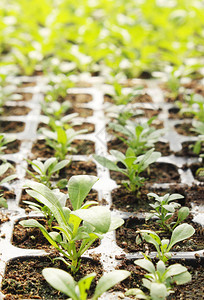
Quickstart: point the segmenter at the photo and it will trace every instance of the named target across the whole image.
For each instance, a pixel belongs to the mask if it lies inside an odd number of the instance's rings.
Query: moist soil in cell
[[[192,125],[191,123],[187,123],[183,122],[185,123],[177,124],[175,126],[175,130],[176,130],[178,134],[186,136],[198,136],[198,134],[196,132],[192,131]]]
[[[3,109],[3,116],[14,116],[12,115],[16,116],[27,115],[30,111],[31,109],[29,107],[23,106],[4,106]]]
[[[2,286],[2,291],[5,295],[5,300],[24,299],[67,299],[67,296],[54,289],[47,283],[42,274],[42,269],[49,267],[53,267],[63,269],[69,273],[69,270],[64,263],[58,260],[52,261],[57,255],[56,253],[46,257],[29,257],[19,258],[12,260],[7,264],[6,269],[5,275],[3,279]],[[74,275],[74,279],[78,281],[83,277],[88,274],[95,272],[96,276],[91,285],[89,296],[93,293],[97,282],[102,275],[103,269],[97,258],[91,259],[82,258],[80,266],[78,272]]]
[[[162,231],[155,219],[144,222],[146,221],[143,219],[138,219],[137,217],[133,217],[126,220],[124,225],[116,230],[116,241],[119,246],[126,252],[136,252],[140,251],[145,253],[147,251],[151,252],[156,250],[152,244],[149,244],[144,241],[140,244],[136,244],[136,235],[137,237],[136,231],[141,230],[150,230],[154,231],[159,235],[161,239],[170,239],[171,233],[166,232]],[[199,224],[191,221],[192,217],[193,216],[189,216],[184,222],[190,224],[195,228],[195,234],[188,239],[178,243],[174,245],[171,251],[177,251],[175,252],[185,251],[183,252],[190,251],[195,251],[204,249],[204,241],[203,237],[204,233],[202,226]]]
[[[1,119],[0,124],[0,132],[3,133],[16,133],[24,131],[25,125],[25,123],[23,122],[17,121],[19,122],[13,121],[2,121]]]

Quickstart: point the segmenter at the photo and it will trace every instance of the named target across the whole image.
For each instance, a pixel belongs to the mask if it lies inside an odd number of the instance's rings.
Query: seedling
[[[88,296],[88,292],[92,281],[95,277],[96,273],[89,274],[81,279],[77,283],[71,275],[63,270],[55,268],[45,268],[42,273],[48,283],[54,288],[60,291],[65,294],[73,300],[86,300]],[[97,300],[101,295],[112,287],[116,284],[130,276],[130,272],[123,270],[117,270],[104,274],[99,280],[96,286],[95,291],[90,300]]]
[[[4,154],[4,150],[7,148],[7,144],[8,144],[16,140],[17,139],[13,137],[9,137],[4,134],[1,134],[0,137],[0,155]]]
[[[35,172],[35,173],[29,170],[26,170],[28,174],[29,174],[35,178],[35,180],[45,185],[50,188],[54,188],[53,187],[50,181],[51,177],[56,173],[56,174],[67,165],[72,161],[70,160],[65,160],[58,162],[59,161],[55,158],[48,158],[44,163],[38,160],[32,160],[34,161],[27,160]],[[66,186],[68,181],[65,179],[61,179],[56,183],[54,187],[58,187],[63,188]]]
[[[49,84],[49,89],[46,94],[45,99],[46,102],[54,102],[60,98],[64,99],[65,98],[67,94],[67,90],[72,87],[73,87],[73,83],[68,76],[66,76],[63,74],[58,74],[57,76],[53,76],[50,81]]]
[[[194,121],[193,123],[193,127],[192,131],[193,131],[199,134],[197,138],[197,140],[193,148],[193,152],[196,154],[200,154],[202,146],[203,143],[204,145],[204,122]]]
[[[190,237],[195,233],[195,229],[190,225],[186,223],[177,226],[174,230],[173,230],[170,241],[169,239],[163,239],[161,240],[159,236],[153,231],[149,230],[141,230],[137,231],[138,235],[136,239],[136,243],[139,244],[144,240],[148,243],[149,243],[153,244],[156,249],[157,253],[157,257],[164,262],[171,258],[171,254],[169,253],[172,247],[177,243],[186,239]]]
[[[144,155],[136,156],[134,150],[130,148],[128,148],[125,155],[119,151],[115,150],[111,150],[110,152],[112,156],[113,161],[101,156],[97,155],[93,155],[94,159],[103,166],[108,168],[109,170],[116,171],[123,174],[128,177],[128,181],[122,181],[123,185],[131,192],[138,192],[138,191],[144,183],[146,179],[144,177],[140,177],[141,172],[142,172],[148,168],[150,164],[154,163],[161,155],[161,152],[156,152],[152,149],[146,152]],[[120,167],[117,165],[123,165]]]
[[[173,202],[171,201],[184,198],[182,195],[178,194],[166,194],[163,196],[158,196],[157,194],[153,193],[147,193],[148,197],[151,198],[151,197],[155,198],[155,203],[150,205],[153,209],[150,214],[147,215],[146,220],[151,219],[149,218],[155,217],[159,219],[155,221],[160,225],[160,227],[166,231],[173,231],[174,228],[179,224],[186,219],[189,214],[189,208],[187,207],[183,207],[178,210],[177,209],[181,206],[179,203]],[[175,215],[175,211],[177,215],[177,218],[176,222],[172,220],[171,222],[171,220]]]
[[[164,300],[172,293],[174,293],[173,289],[172,289],[175,284],[180,285],[184,284],[191,281],[191,275],[188,271],[186,267],[185,267],[180,264],[174,264],[168,267],[165,266],[164,262],[160,260],[157,264],[155,269],[154,265],[149,259],[143,258],[145,259],[137,259],[134,263],[144,269],[149,273],[144,275],[143,282],[143,286],[149,290],[149,295],[146,295],[142,290],[138,289],[131,289],[126,292],[126,296],[135,295],[136,299],[157,300],[159,299]]]
[[[140,116],[144,114],[144,111],[140,109],[133,109],[132,106],[127,104],[128,105],[113,105],[106,110],[107,115],[109,118],[113,118],[117,120],[118,124],[125,126],[128,120],[132,117]]]
[[[196,120],[202,122],[204,122],[204,98],[202,95],[193,93],[189,95],[186,95],[185,102],[177,101],[176,103],[181,110],[180,109],[180,113],[181,115],[185,113],[186,114],[193,115]]]
[[[13,167],[10,163],[6,162],[0,165],[0,177],[4,175],[9,168],[13,168]],[[4,178],[0,181],[0,186],[4,185],[3,184],[8,182],[16,178],[17,177],[14,173],[13,175],[10,175]],[[3,193],[1,193],[0,196],[0,209],[1,207],[6,208],[8,208],[8,205],[6,200],[3,196]],[[0,192],[2,191],[1,189]]]
[[[42,102],[41,105],[42,110],[44,114],[51,118],[55,120],[60,120],[63,116],[72,106],[71,102],[67,100],[62,103],[56,101],[48,102]]]
[[[124,94],[122,88],[122,87],[118,82],[114,82],[113,86],[114,88],[114,93],[113,98],[116,105],[124,105],[128,104],[128,103],[133,101],[134,98],[140,94],[140,91],[144,88],[142,87],[133,88],[135,89],[133,91],[127,94]]]
[[[156,117],[153,117],[146,122],[139,124],[134,123],[136,122],[129,121],[125,126],[119,125],[121,124],[110,123],[109,127],[113,129],[117,132],[121,133],[125,136],[124,137],[118,136],[118,138],[122,140],[129,147],[133,149],[136,155],[144,154],[147,150],[154,147],[154,145],[164,133],[164,129],[158,129],[158,130],[153,127],[150,127],[150,126],[155,118]]]
[[[54,149],[55,153],[55,155],[59,160],[63,160],[65,159],[67,154],[69,153],[76,152],[76,148],[75,150],[71,145],[71,144],[76,137],[77,135],[82,134],[87,132],[87,130],[83,130],[75,131],[74,129],[70,128],[66,130],[65,130],[60,126],[56,126],[56,131],[54,132],[44,128],[41,129],[42,134],[46,137],[46,141],[47,145]]]
[[[48,232],[44,226],[34,219],[20,221],[20,225],[27,227],[38,227],[53,247],[54,246],[64,257],[57,258],[64,261],[71,269],[74,274],[77,271],[80,265],[80,257],[93,243],[97,238],[102,239],[104,234],[117,228],[125,222],[121,218],[112,216],[110,211],[107,207],[96,206],[98,202],[90,201],[83,204],[83,202],[94,184],[98,180],[97,176],[79,175],[77,176],[72,176],[68,183],[68,190],[69,198],[73,208],[72,212],[69,208],[62,206],[54,192],[47,187],[40,183],[30,181],[26,182],[26,186],[30,188],[27,192],[30,196],[34,198],[42,204],[49,208],[58,224],[57,226],[53,226],[54,231]],[[81,241],[81,245],[77,249],[77,241]],[[71,260],[71,263],[66,260],[67,259]]]

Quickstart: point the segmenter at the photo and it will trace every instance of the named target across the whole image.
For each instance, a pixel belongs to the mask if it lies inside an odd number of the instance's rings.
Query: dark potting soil
[[[18,100],[15,101],[28,101],[32,99],[33,95],[34,94],[26,92],[22,92],[20,93],[16,93],[22,96],[22,98]]]
[[[18,87],[20,88],[31,87],[36,86],[36,82],[22,82]]]
[[[204,182],[204,162],[197,162],[193,163],[189,166],[192,172],[195,179],[201,182]]]
[[[31,159],[35,159],[41,157],[41,158],[45,157],[48,158],[54,156],[54,151],[51,147],[47,146],[45,140],[38,140],[33,144],[32,148],[31,153],[32,151],[32,155]],[[95,149],[94,142],[93,142],[89,140],[74,140],[72,143],[72,147],[77,150],[75,154],[80,155],[87,155],[91,154],[95,152]],[[67,153],[70,154],[74,154],[72,153]]]
[[[146,171],[141,173],[139,177],[144,177],[147,179],[146,182],[155,183],[172,183],[176,182],[176,183],[180,182],[180,176],[179,174],[176,166],[172,164],[166,163],[154,163],[150,165],[150,168],[148,174]],[[121,180],[127,180],[126,176],[118,172],[114,171],[110,171],[111,178],[117,182],[117,184],[121,184]]]
[[[199,259],[191,260],[191,261],[183,259],[178,261],[172,259],[169,264],[179,263],[187,267],[188,271],[191,273],[192,279],[190,282],[184,285],[176,285],[173,287],[174,293],[167,297],[167,300],[199,300],[203,299],[204,288],[203,287],[204,274],[203,269],[204,271],[203,263]],[[124,293],[127,289],[134,288],[139,288],[146,292],[147,292],[142,285],[142,279],[147,272],[135,264],[134,265],[134,260],[130,260],[123,258],[117,267],[119,269],[123,269],[127,270],[131,272],[131,276],[118,285],[117,284],[117,289]]]
[[[5,133],[16,133],[24,131],[25,125],[25,123],[23,122],[17,121],[19,122],[15,121],[2,121],[1,119],[0,124],[0,132]]]
[[[136,252],[140,251],[144,253],[148,250],[149,251],[157,251],[152,244],[149,244],[144,241],[138,245],[136,243],[136,235],[137,237],[136,231],[141,230],[150,230],[154,231],[158,233],[161,229],[156,221],[157,220],[150,220],[145,223],[145,219],[139,219],[136,217],[131,217],[124,221],[126,222],[121,227],[116,230],[116,241],[118,245],[126,252]],[[203,240],[204,231],[201,224],[195,223],[191,221],[192,217],[190,216],[184,222],[192,225],[196,231],[194,235],[188,239],[180,242],[173,246],[172,251],[195,251],[204,249],[204,238]],[[170,239],[172,233],[164,232],[159,233],[160,238],[165,238]]]
[[[151,103],[153,102],[151,96],[149,94],[145,93],[134,97],[132,101],[129,102],[131,103]],[[114,97],[113,97],[110,95],[106,94],[105,96],[104,94],[104,102],[109,102],[115,104]]]
[[[191,141],[187,141],[182,143],[182,150],[179,151],[174,154],[177,156],[183,156],[198,157],[199,155],[194,153],[193,150],[193,148],[195,144],[195,142]],[[201,148],[201,153],[203,153],[204,151],[204,143],[202,143]]]
[[[47,240],[44,236],[39,228],[29,228],[24,227],[17,222],[14,226],[13,234],[12,239],[12,244],[17,247],[27,249],[42,249],[48,252],[55,250],[55,249]],[[46,228],[46,230],[50,231],[46,219],[40,217],[38,218],[33,218],[35,219]],[[100,245],[100,240],[98,239],[91,245],[90,249],[92,249]],[[81,242],[77,240],[77,247],[80,247]],[[56,225],[58,224],[54,224],[52,225]]]
[[[195,116],[193,114],[189,113],[180,113],[180,109],[177,107],[173,107],[168,110],[169,114],[168,118],[171,119],[191,119]]]
[[[196,132],[192,131],[192,125],[191,123],[187,123],[183,122],[185,123],[177,124],[174,126],[176,131],[177,131],[178,134],[186,136],[198,136],[198,134]]]
[[[16,107],[10,106],[3,106],[3,111],[2,115],[5,116],[10,116],[15,115],[13,116],[27,115],[30,111],[31,109],[29,107],[23,106],[14,106]]]
[[[21,144],[21,141],[20,140],[16,140],[6,145],[6,149],[4,151],[5,154],[10,154],[14,153],[19,152]]]
[[[77,103],[87,103],[93,100],[92,96],[89,94],[68,94],[65,98],[65,100],[68,100],[74,103],[74,104]]]
[[[58,299],[67,299],[67,296],[54,289],[47,283],[42,274],[42,269],[49,267],[53,267],[63,269],[69,273],[69,270],[64,263],[58,260],[52,261],[52,259],[56,257],[56,253],[55,255],[46,256],[42,257],[31,257],[19,258],[12,260],[7,264],[6,269],[5,275],[3,279],[2,286],[2,293],[5,294],[5,300],[24,299]],[[80,267],[78,271],[74,276],[75,281],[79,281],[83,277],[93,272],[97,274],[91,285],[91,289],[89,295],[93,294],[94,288],[95,290],[96,283],[102,275],[103,269],[97,258],[91,259],[82,258]]]

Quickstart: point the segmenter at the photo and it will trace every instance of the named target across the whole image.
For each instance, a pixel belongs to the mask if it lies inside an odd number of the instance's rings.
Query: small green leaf
[[[75,290],[76,284],[76,283],[71,275],[63,270],[62,270],[55,268],[47,268],[43,269],[42,273],[48,283],[54,288],[60,291],[70,297],[74,300],[78,300],[80,299],[77,295]]]
[[[165,285],[161,283],[152,283],[151,286],[150,295],[152,300],[165,300],[168,295],[167,289]]]
[[[139,259],[134,261],[135,264],[141,267],[147,271],[151,273],[155,273],[155,268],[152,262],[147,259],[143,258],[145,259]]]
[[[77,175],[71,177],[68,183],[68,190],[69,196],[73,209],[76,210],[81,208],[82,203],[90,191],[93,185],[97,182],[98,178],[96,176],[86,175]]]
[[[95,292],[93,296],[92,300],[95,300],[105,292],[115,285],[116,284],[130,276],[130,272],[129,272],[125,270],[116,270],[105,274],[100,278],[96,287]]]
[[[195,233],[195,229],[190,225],[186,223],[185,223],[178,226],[173,230],[170,242],[168,247],[168,251],[177,243],[186,239],[190,237]]]

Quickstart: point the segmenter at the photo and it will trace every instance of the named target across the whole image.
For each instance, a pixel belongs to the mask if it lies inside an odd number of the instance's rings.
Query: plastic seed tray
[[[40,102],[43,101],[43,94],[46,89],[47,84],[46,79],[39,77],[18,77],[16,80],[20,82],[34,82],[35,85],[18,89],[17,92],[30,93],[31,99],[27,101],[13,101],[6,104],[8,106],[21,106],[28,107],[30,110],[27,115],[0,117],[0,121],[21,122],[24,124],[24,129],[16,133],[7,133],[15,136],[21,143],[19,151],[13,154],[4,155],[3,157],[8,160],[15,163],[17,178],[10,184],[8,184],[4,187],[14,191],[15,198],[8,199],[8,210],[1,210],[0,245],[0,286],[3,279],[6,265],[11,260],[20,257],[26,256],[30,257],[35,256],[46,256],[49,254],[43,250],[29,249],[23,249],[12,245],[13,228],[15,223],[22,218],[39,215],[32,211],[28,213],[19,206],[26,174],[27,158],[32,159],[31,150],[34,142],[43,137],[37,132],[37,128],[40,121],[40,115],[41,109]],[[170,150],[173,154],[161,157],[157,162],[174,166],[178,172],[179,180],[172,183],[161,183],[155,182],[151,184],[153,188],[167,189],[173,185],[182,186],[186,185],[190,186],[203,184],[195,179],[191,168],[189,167],[194,163],[201,163],[198,157],[182,156],[175,155],[175,153],[181,151],[182,147],[182,143],[189,141],[195,141],[197,137],[179,135],[174,126],[184,122],[183,120],[168,119],[169,111],[175,105],[164,102],[164,93],[160,88],[156,80],[146,80],[144,91],[152,97],[153,103],[137,103],[132,106],[144,109],[159,110],[158,119],[167,130],[165,134],[161,139],[164,143],[169,143]],[[104,84],[100,78],[89,82],[93,83],[92,87],[84,88],[72,88],[68,92],[72,94],[88,94],[92,96],[91,102],[78,104],[79,106],[93,110],[93,115],[86,118],[80,118],[84,122],[93,123],[95,126],[95,132],[80,135],[77,139],[88,140],[94,142],[96,154],[108,156],[107,142],[112,139],[111,135],[107,133],[106,127],[110,120],[106,112],[111,107],[111,103],[104,103],[104,95],[111,90],[110,86]],[[138,252],[128,252],[117,245],[116,238],[116,232],[112,232],[105,235],[99,246],[86,252],[84,257],[91,257],[95,254],[100,254],[99,259],[105,271],[113,270],[120,262],[122,258],[133,259],[144,257]],[[110,208],[112,207],[112,201],[111,194],[112,190],[118,187],[115,181],[112,179],[109,170],[96,163],[97,175],[100,179],[93,187],[98,193],[98,201],[105,199],[105,205]],[[174,258],[195,260],[199,258],[202,260],[204,249],[198,251],[176,252],[172,253]],[[194,221],[203,225],[204,223],[204,215],[203,204],[199,206],[192,202],[191,211]],[[146,214],[137,211],[131,212],[120,210],[112,209],[112,214],[120,215],[126,220],[133,217],[144,218]],[[115,292],[111,293],[107,293],[100,299],[118,299],[125,296],[120,293]],[[91,159],[91,154],[87,155],[72,155],[73,161],[85,161],[89,162]],[[154,258],[156,252],[149,254]],[[140,84],[140,81],[135,80],[136,84]],[[124,88],[124,92],[128,91],[128,88]],[[190,124],[191,120],[184,121]],[[139,118],[145,121],[145,118]],[[204,194],[200,196],[204,198]]]

